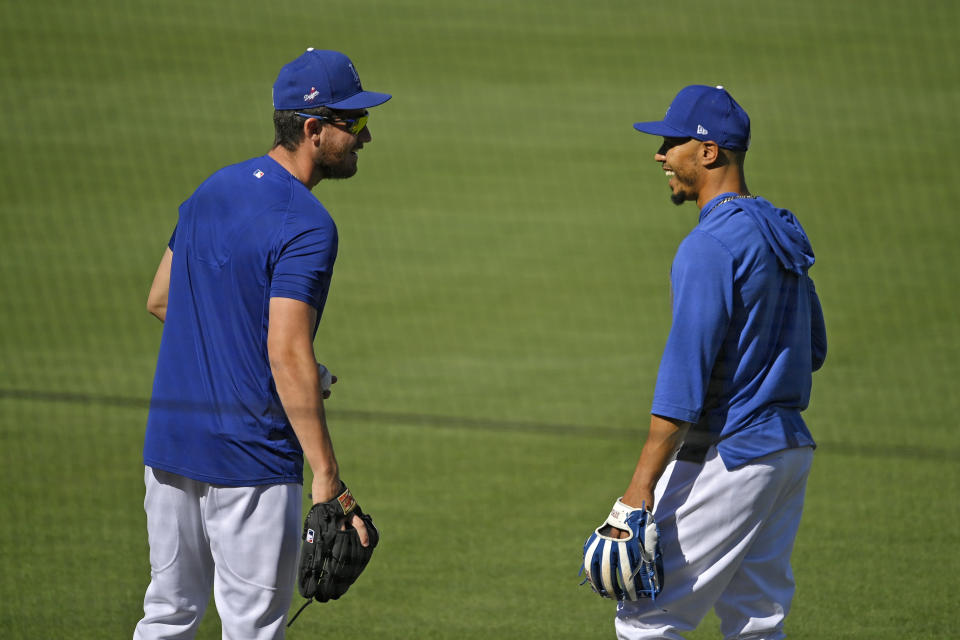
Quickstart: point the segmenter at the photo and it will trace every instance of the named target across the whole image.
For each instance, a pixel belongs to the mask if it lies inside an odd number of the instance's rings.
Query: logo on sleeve
[[[253,172],[254,177],[258,179],[260,179],[265,175],[263,171],[259,169],[258,169]]]

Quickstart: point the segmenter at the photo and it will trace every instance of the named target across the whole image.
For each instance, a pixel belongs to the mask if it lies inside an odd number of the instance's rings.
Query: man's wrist
[[[332,476],[319,475],[315,475],[312,484],[312,499],[315,504],[329,501],[335,498],[342,492],[343,484],[337,475]]]
[[[621,499],[624,504],[637,509],[645,508],[650,511],[653,506],[654,497],[653,490],[648,488],[628,488]]]

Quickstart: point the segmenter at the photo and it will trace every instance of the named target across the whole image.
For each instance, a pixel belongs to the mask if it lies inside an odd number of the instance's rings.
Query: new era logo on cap
[[[673,100],[662,121],[640,122],[634,124],[634,128],[642,132],[667,137],[685,137],[714,141],[721,147],[733,150],[745,150],[749,147],[750,135],[750,119],[745,111],[722,86],[691,85],[681,90]]]

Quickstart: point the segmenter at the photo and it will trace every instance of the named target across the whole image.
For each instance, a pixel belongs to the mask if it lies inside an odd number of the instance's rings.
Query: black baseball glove
[[[368,563],[379,540],[379,534],[370,516],[364,514],[347,487],[343,485],[339,496],[327,502],[313,505],[305,518],[298,574],[298,586],[300,594],[309,601],[303,607],[314,600],[324,602],[341,597],[357,579]],[[362,547],[358,532],[350,523],[355,513],[364,521],[369,539],[368,546]]]

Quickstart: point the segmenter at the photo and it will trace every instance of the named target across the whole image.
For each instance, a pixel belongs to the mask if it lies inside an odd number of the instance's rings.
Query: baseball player
[[[672,323],[656,381],[649,434],[622,502],[632,508],[650,507],[660,528],[664,575],[662,592],[654,599],[622,600],[618,605],[615,627],[619,638],[681,638],[680,631],[694,629],[711,608],[715,608],[724,638],[776,639],[784,637],[783,626],[794,591],[790,557],[800,519],[815,443],[800,414],[809,402],[812,372],[822,367],[826,353],[826,336],[820,303],[808,272],[815,258],[805,232],[793,214],[748,191],[742,167],[751,136],[749,116],[724,88],[695,85],[680,90],[661,121],[635,123],[636,130],[664,138],[654,158],[666,173],[673,203],[696,202],[700,222],[679,246],[671,269]]]
[[[147,523],[152,577],[144,599],[144,615],[133,632],[136,639],[193,638],[212,590],[226,639],[281,639],[297,573],[304,457],[313,471],[312,498],[315,503],[330,501],[343,490],[323,408],[322,370],[316,363],[312,344],[327,297],[339,242],[333,219],[310,190],[323,179],[348,178],[357,172],[358,152],[371,141],[367,109],[386,102],[392,96],[363,90],[353,63],[343,53],[310,49],[281,69],[273,87],[275,142],[269,153],[214,172],[180,207],[178,221],[149,292],[147,309],[164,323],[144,444]],[[341,526],[354,526],[364,546],[368,539],[363,520],[355,516]]]

